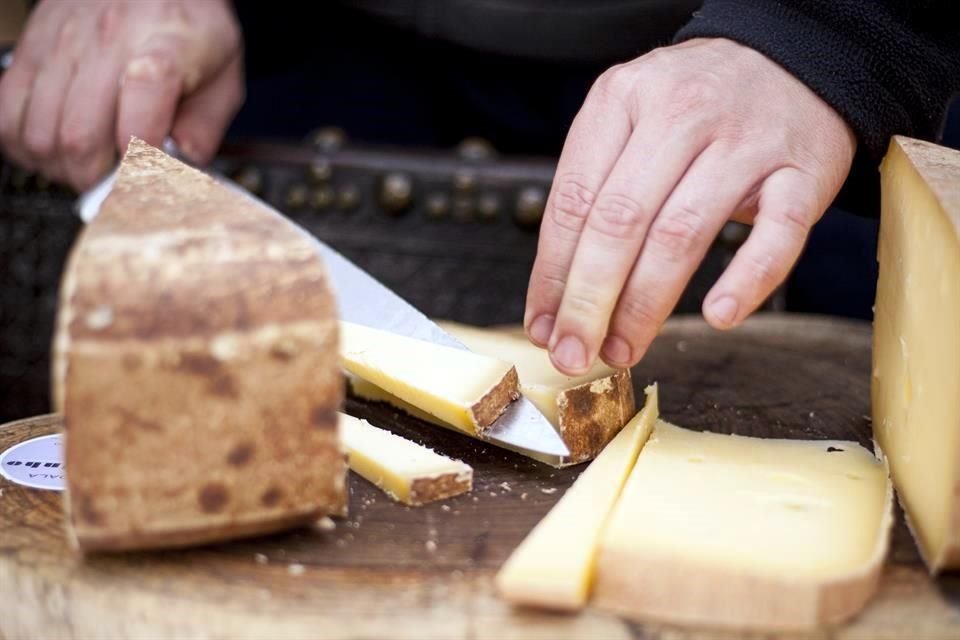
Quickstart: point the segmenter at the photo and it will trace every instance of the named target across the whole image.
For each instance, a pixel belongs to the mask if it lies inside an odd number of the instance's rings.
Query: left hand
[[[725,39],[700,39],[657,50],[602,74],[589,93],[568,134],[542,221],[537,257],[531,276],[524,325],[532,342],[549,348],[554,367],[568,375],[584,374],[599,356],[612,367],[631,367],[641,359],[720,229],[730,219],[753,223],[752,233],[705,299],[703,313],[709,324],[722,329],[734,327],[756,309],[784,279],[800,254],[811,227],[829,206],[849,172],[856,144],[852,130],[830,106],[780,66],[752,49]]]

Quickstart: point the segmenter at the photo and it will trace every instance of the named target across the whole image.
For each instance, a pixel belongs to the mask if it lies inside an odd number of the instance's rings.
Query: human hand
[[[546,208],[528,293],[524,325],[532,342],[549,348],[554,367],[570,376],[585,373],[599,355],[610,366],[629,367],[641,359],[723,225],[730,219],[754,224],[749,237],[704,300],[703,314],[712,327],[733,328],[759,306],[785,278],[800,254],[810,229],[833,200],[849,172],[856,145],[854,133],[831,107],[777,64],[752,49],[724,39],[699,39],[654,51],[634,61],[611,68],[598,78],[569,130]]]
[[[239,27],[228,0],[100,0],[80,2],[73,0],[44,0],[35,7],[15,51],[13,65],[0,79],[0,146],[9,157],[22,166],[82,191],[107,173],[133,134],[158,147],[169,133],[191,160],[202,163],[211,159],[229,123],[243,101],[242,40]]]

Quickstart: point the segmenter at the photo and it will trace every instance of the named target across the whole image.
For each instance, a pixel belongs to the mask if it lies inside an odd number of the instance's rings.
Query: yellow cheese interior
[[[841,574],[871,564],[882,534],[887,502],[887,473],[884,465],[856,443],[841,441],[805,441],[762,439],[690,431],[659,420],[638,458],[603,537],[602,546],[628,555],[632,548],[699,565],[766,577],[821,578]]]
[[[647,388],[647,400],[645,406],[602,451],[554,507],[537,525],[510,557],[497,575],[497,587],[502,595],[512,601],[555,608],[572,609],[584,606],[592,586],[597,547],[600,533],[628,475],[656,420],[658,409],[656,386]]]
[[[555,426],[559,426],[557,397],[560,392],[614,374],[617,370],[599,361],[584,375],[572,377],[558,372],[553,366],[546,351],[534,345],[525,337],[491,329],[486,329],[448,322],[440,322],[442,327],[472,351],[512,363],[516,367],[522,392]]]
[[[892,146],[882,168],[882,211],[879,255],[880,267],[874,326],[874,365],[872,382],[874,435],[888,457],[893,480],[926,560],[936,568],[946,547],[958,544],[957,531],[950,532],[955,485],[960,474],[960,247],[954,226],[920,174],[896,145]],[[956,180],[960,184],[960,162],[956,166]]]
[[[464,350],[446,347],[351,323],[341,322],[341,352],[344,368],[399,398],[448,423],[466,431],[475,432],[478,426],[474,422],[471,410],[492,388],[499,384],[513,367],[507,362]]]
[[[412,486],[415,480],[436,478],[445,475],[454,475],[466,477],[472,474],[471,466],[437,453],[430,449],[385,430],[376,427],[363,420],[341,413],[339,417],[342,437],[348,452],[350,469],[374,484],[402,503],[409,501]]]

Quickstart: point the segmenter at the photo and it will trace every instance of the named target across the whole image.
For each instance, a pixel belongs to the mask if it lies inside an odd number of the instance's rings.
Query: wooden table
[[[242,638],[547,639],[578,638],[733,638],[737,635],[629,623],[590,609],[577,616],[513,609],[496,598],[491,579],[506,557],[584,467],[558,471],[445,430],[424,426],[386,407],[351,404],[349,410],[475,465],[474,493],[417,509],[398,506],[360,478],[351,478],[351,516],[333,531],[304,531],[187,551],[82,558],[65,546],[60,495],[22,488],[0,479],[0,640],[27,638],[164,637]],[[755,435],[803,438],[853,438],[869,446],[870,329],[866,324],[828,319],[768,316],[757,318],[736,332],[719,335],[694,318],[673,319],[634,375],[637,391],[654,379],[659,382],[663,417],[690,428]],[[810,637],[845,639],[960,639],[960,576],[929,579],[900,517],[880,591],[862,615],[848,625]],[[49,417],[24,421],[0,428],[0,451],[21,440],[56,430],[57,420]]]

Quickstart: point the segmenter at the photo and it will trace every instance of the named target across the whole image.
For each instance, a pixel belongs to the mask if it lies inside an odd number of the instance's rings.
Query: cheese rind
[[[346,510],[346,460],[339,441],[336,412],[344,394],[337,353],[338,328],[335,305],[322,261],[308,237],[285,219],[138,140],[132,141],[99,216],[82,231],[62,279],[53,357],[54,408],[64,416],[68,531],[71,542],[84,550],[116,550],[191,545],[281,530]]]
[[[875,590],[888,546],[892,515],[892,489],[885,464],[854,442],[773,440],[690,431],[659,420],[635,465],[601,540],[597,574],[596,601],[599,607],[634,619],[747,629],[800,630],[836,623],[858,612]]]
[[[919,548],[931,572],[960,567],[960,363],[960,152],[899,136],[893,138],[881,169],[882,205],[879,246],[879,276],[874,317],[872,399],[874,436],[889,458],[893,480]]]
[[[468,492],[472,489],[472,468],[463,462],[451,459],[416,443],[374,426],[368,422],[345,414],[340,414],[340,426],[348,453],[350,469],[374,484],[394,499],[407,505],[416,506]]]
[[[647,400],[644,408],[620,432],[580,476],[548,514],[542,519],[510,556],[496,577],[496,585],[501,596],[514,603],[563,610],[575,610],[583,607],[588,598],[593,581],[597,544],[605,522],[616,501],[626,479],[657,418],[658,402],[656,384],[646,389]]]
[[[341,322],[341,352],[344,368],[352,374],[369,381],[401,399],[465,432],[479,435],[496,420],[519,395],[516,370],[511,364],[464,350],[439,345],[348,322]]]
[[[631,374],[629,369],[615,369],[598,361],[585,375],[570,377],[557,371],[550,360],[547,351],[534,345],[524,336],[508,329],[490,329],[440,321],[439,325],[473,351],[509,362],[516,366],[522,394],[532,402],[557,429],[570,453],[568,463],[573,464],[593,459],[634,415],[636,410]]]

